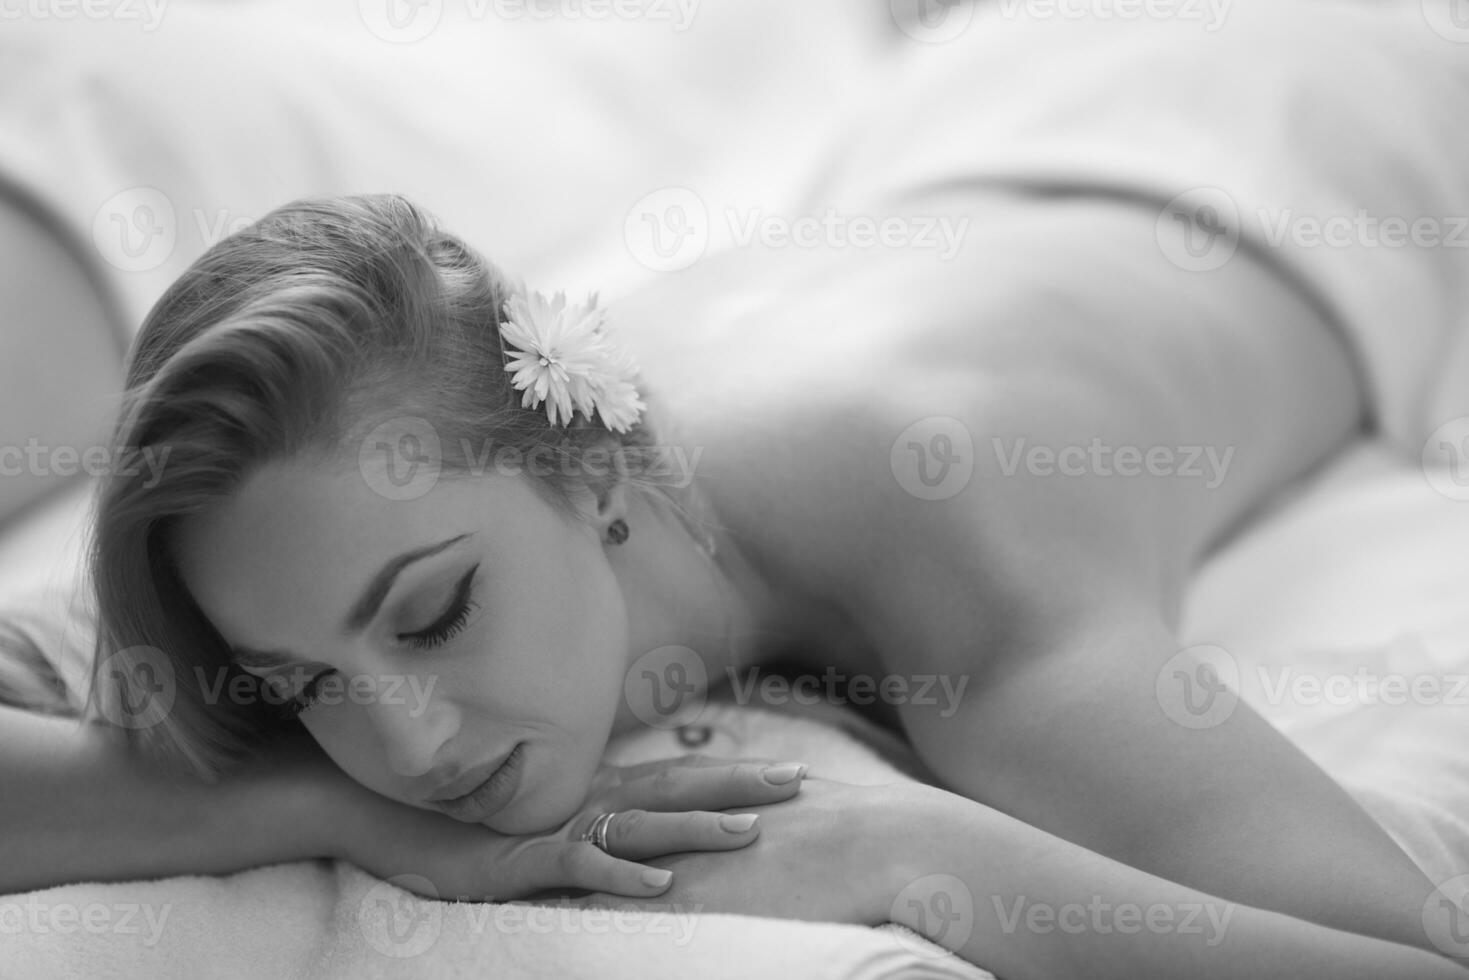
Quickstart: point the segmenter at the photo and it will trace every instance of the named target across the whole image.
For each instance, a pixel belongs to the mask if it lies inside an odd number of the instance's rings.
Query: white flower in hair
[[[596,307],[597,296],[593,293],[585,304],[569,305],[560,290],[551,298],[528,290],[519,283],[506,303],[505,318],[500,327],[504,340],[516,350],[505,366],[515,388],[523,391],[522,407],[532,408],[544,401],[549,422],[554,426],[570,422],[576,409],[590,420],[595,412],[609,431],[624,432],[636,424],[644,406],[636,386],[637,369],[631,357],[615,345],[606,333],[606,312]]]

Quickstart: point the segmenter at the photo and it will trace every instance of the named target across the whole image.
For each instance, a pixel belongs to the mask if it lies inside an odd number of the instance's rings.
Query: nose
[[[450,742],[458,732],[460,721],[458,709],[447,699],[414,695],[405,683],[398,692],[391,691],[392,685],[379,685],[366,708],[387,764],[394,773],[405,778],[417,778],[434,769],[442,748]]]

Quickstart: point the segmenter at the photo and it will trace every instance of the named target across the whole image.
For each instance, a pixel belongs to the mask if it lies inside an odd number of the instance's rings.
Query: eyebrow
[[[471,537],[473,532],[466,532],[443,541],[406,552],[390,560],[378,571],[349,612],[339,631],[344,637],[362,631],[375,617],[401,571],[412,564],[435,555]],[[258,651],[244,646],[232,647],[231,654],[236,663],[242,666],[263,669],[279,668],[301,662],[303,658],[294,657],[289,651]]]

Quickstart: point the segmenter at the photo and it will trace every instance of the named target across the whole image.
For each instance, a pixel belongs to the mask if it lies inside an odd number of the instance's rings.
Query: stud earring
[[[627,523],[623,518],[617,518],[610,523],[607,529],[607,539],[612,544],[620,545],[626,541],[629,535],[629,528]]]

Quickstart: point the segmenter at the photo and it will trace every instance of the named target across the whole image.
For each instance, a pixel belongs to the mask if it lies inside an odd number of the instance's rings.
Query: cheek
[[[564,542],[555,560],[542,563],[535,576],[522,576],[506,590],[506,606],[495,622],[491,674],[499,694],[515,691],[511,704],[539,707],[542,717],[557,718],[576,730],[593,729],[616,710],[628,658],[629,630],[627,607],[617,578],[602,553],[600,543],[578,537]]]
[[[383,795],[402,800],[408,797],[400,778],[388,768],[366,710],[359,706],[348,704],[306,711],[301,717],[303,725],[333,762],[355,781]]]

